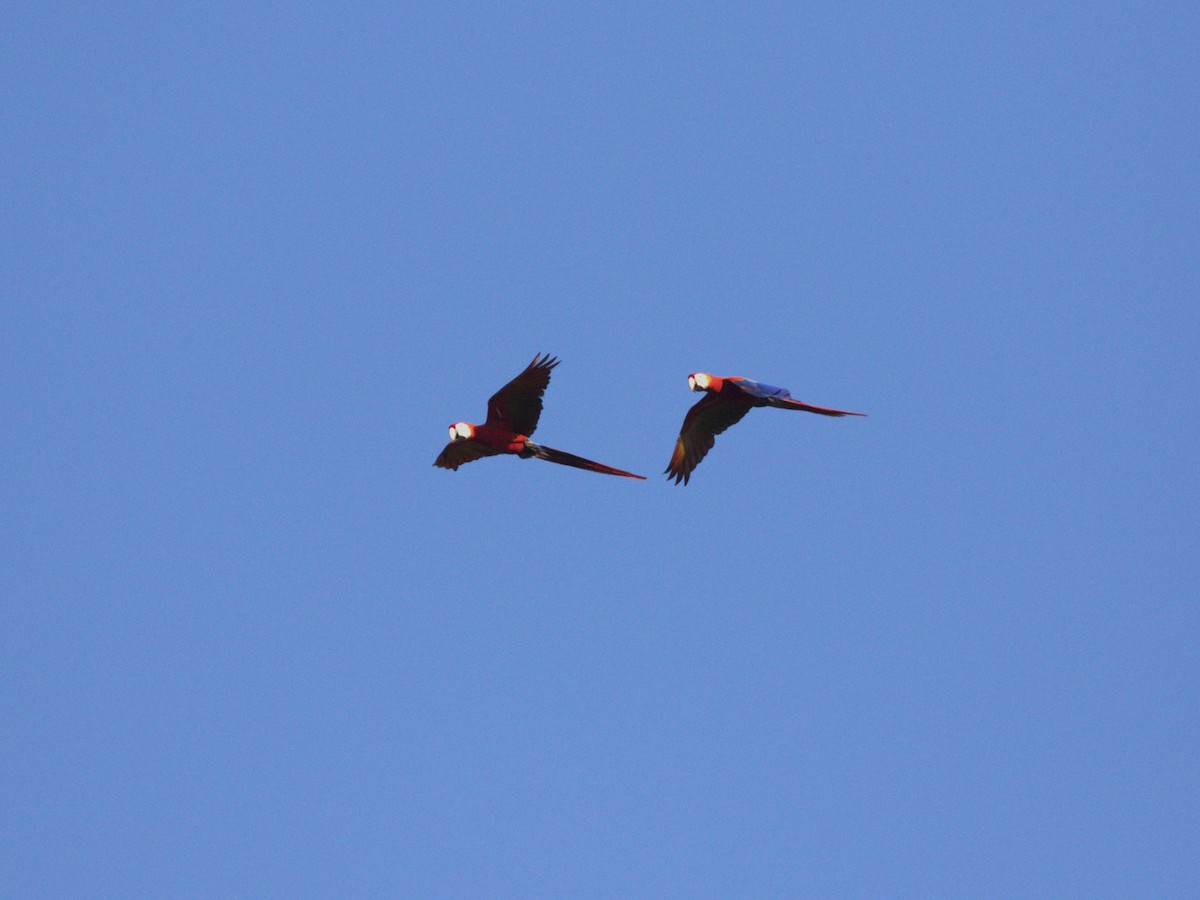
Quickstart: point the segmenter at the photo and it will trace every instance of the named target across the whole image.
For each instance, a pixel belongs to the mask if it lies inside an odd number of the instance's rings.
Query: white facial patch
[[[710,379],[708,375],[703,373],[697,373],[694,377],[697,385],[701,390],[705,390],[709,387]]]
[[[458,422],[452,428],[452,438],[457,433],[457,439],[464,440],[471,438],[473,435],[473,429],[468,423],[462,422]]]

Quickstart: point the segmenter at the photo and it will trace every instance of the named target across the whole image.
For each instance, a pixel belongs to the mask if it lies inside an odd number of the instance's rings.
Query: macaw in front
[[[691,473],[714,445],[715,437],[744,417],[752,408],[765,406],[810,412],[828,416],[861,416],[865,414],[815,406],[793,399],[788,390],[764,384],[742,377],[719,377],[704,373],[693,373],[687,377],[690,390],[705,392],[706,396],[693,405],[686,415],[670,461],[664,473],[677,484],[688,483]]]
[[[449,427],[450,441],[436,459],[434,466],[455,470],[462,464],[491,455],[513,454],[523,458],[532,457],[596,472],[643,480],[645,477],[611,467],[533,442],[528,438],[535,430],[543,407],[542,396],[549,382],[551,371],[559,362],[548,355],[536,355],[527,368],[489,399],[486,423],[479,425],[458,421]]]

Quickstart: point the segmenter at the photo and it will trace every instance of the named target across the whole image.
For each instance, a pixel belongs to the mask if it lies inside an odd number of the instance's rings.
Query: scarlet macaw
[[[527,368],[490,398],[485,425],[457,422],[449,427],[450,441],[436,459],[434,466],[454,470],[463,464],[483,457],[500,454],[515,454],[522,458],[533,457],[596,472],[644,480],[645,477],[611,467],[532,442],[529,437],[535,430],[543,407],[542,396],[550,380],[550,372],[560,361],[547,355],[536,355]]]
[[[689,389],[707,393],[687,413],[665,474],[676,483],[688,483],[691,473],[712,447],[716,436],[740,420],[751,408],[767,406],[803,411],[838,417],[847,415],[862,416],[866,414],[813,406],[791,398],[789,391],[741,377],[719,377],[703,373],[694,373],[688,376]]]

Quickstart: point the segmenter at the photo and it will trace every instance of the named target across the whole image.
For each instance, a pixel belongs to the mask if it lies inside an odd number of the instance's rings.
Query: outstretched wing
[[[466,440],[462,441],[453,441],[447,444],[436,459],[434,465],[445,469],[456,470],[461,465],[487,456],[496,455],[496,451],[474,440]]]
[[[505,428],[517,434],[532,435],[536,427],[543,407],[542,397],[550,379],[550,372],[560,361],[547,355],[537,355],[525,370],[489,399],[486,424]]]
[[[681,481],[687,485],[691,473],[714,445],[715,437],[744,417],[751,407],[745,404],[732,402],[718,394],[707,394],[687,412],[668,467],[664,470],[669,479],[674,478],[676,485]]]

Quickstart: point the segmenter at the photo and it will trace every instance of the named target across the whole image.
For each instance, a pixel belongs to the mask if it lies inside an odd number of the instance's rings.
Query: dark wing
[[[496,451],[474,440],[466,440],[462,441],[453,441],[447,444],[436,459],[434,465],[445,469],[456,470],[461,465],[487,456],[496,455]]]
[[[681,480],[685,485],[689,481],[691,473],[713,446],[716,436],[743,418],[752,407],[744,404],[733,402],[717,394],[707,394],[690,409],[686,415],[669,464],[664,472],[678,484]]]
[[[536,356],[525,370],[489,399],[486,424],[503,427],[515,433],[531,436],[536,428],[543,407],[542,396],[549,382],[551,370],[558,364],[558,360],[547,355]]]

